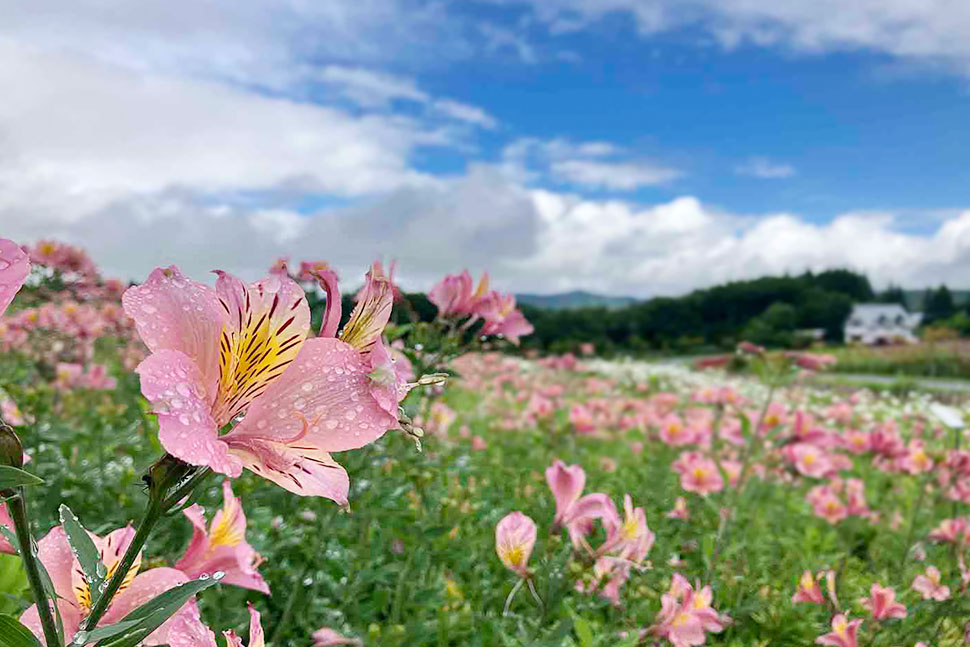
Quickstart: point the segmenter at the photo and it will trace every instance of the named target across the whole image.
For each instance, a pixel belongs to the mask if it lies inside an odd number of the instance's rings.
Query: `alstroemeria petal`
[[[30,271],[29,257],[17,244],[10,240],[0,238],[0,317],[4,313],[23,284]]]
[[[238,438],[251,437],[262,438],[284,443],[291,439],[302,437],[312,439],[309,444],[321,450],[335,452],[363,447],[382,436],[387,430],[397,426],[397,418],[383,409],[371,394],[370,367],[358,351],[342,341],[330,338],[315,338],[306,341],[298,357],[285,373],[268,388],[264,395],[254,402],[241,422],[221,440],[229,443]]]
[[[57,608],[60,613],[66,638],[72,636],[77,632],[82,618],[80,610],[67,600],[57,600]],[[32,632],[39,640],[44,641],[43,627],[40,621],[36,603],[24,611],[20,618],[20,622]]]
[[[159,421],[159,438],[165,449],[173,455],[193,465],[208,466],[215,471],[232,476],[237,476],[242,472],[239,463],[228,455],[228,446],[218,438],[218,428],[210,413],[204,390],[203,378],[197,366],[183,353],[171,350],[162,350],[152,354],[135,369],[140,376],[142,393],[153,405]]]
[[[226,316],[212,287],[189,279],[181,274],[177,267],[173,266],[166,269],[156,268],[145,283],[129,288],[122,297],[125,312],[134,320],[140,337],[153,353],[162,350],[181,351],[197,365],[203,377],[202,381],[210,404],[215,395],[215,388],[218,378],[219,335],[226,324]]]
[[[68,600],[74,600],[72,589],[72,570],[75,559],[70,547],[66,533],[62,526],[58,526],[50,530],[46,536],[38,541],[38,558],[45,567],[50,575],[54,590],[59,596]]]
[[[222,332],[218,343],[219,355],[219,392],[213,408],[213,417],[219,425],[225,424],[261,395],[286,369],[297,356],[309,330],[310,314],[304,291],[291,278],[275,275],[248,286],[229,274],[219,272],[216,287],[220,304],[227,316],[228,324]]]
[[[303,496],[318,496],[330,499],[342,506],[346,506],[348,502],[349,478],[345,470],[325,451],[309,445],[307,439],[303,439],[293,447],[280,443],[255,438],[241,439],[232,443],[232,452],[241,459],[246,468],[291,492]],[[246,446],[236,443],[247,442]]]

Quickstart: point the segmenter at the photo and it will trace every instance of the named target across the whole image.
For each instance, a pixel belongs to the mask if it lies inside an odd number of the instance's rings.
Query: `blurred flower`
[[[887,619],[900,618],[906,617],[907,613],[906,607],[902,604],[896,601],[896,594],[893,588],[881,586],[877,581],[871,585],[869,598],[860,598],[860,604],[869,611],[874,620],[879,621]]]
[[[266,594],[270,593],[268,586],[256,569],[262,559],[245,539],[247,521],[239,498],[233,495],[229,480],[224,480],[223,485],[224,505],[213,517],[207,533],[205,525],[204,510],[196,504],[183,511],[193,526],[193,535],[186,552],[174,566],[194,580],[201,575],[220,571],[224,573],[223,583],[256,590]]]
[[[941,583],[941,575],[938,569],[932,565],[927,567],[924,574],[917,575],[914,579],[911,588],[921,594],[924,600],[932,599],[938,601],[943,601],[949,599],[950,595],[950,588]]]
[[[495,531],[496,551],[503,564],[521,577],[528,577],[527,563],[533,549],[537,535],[537,529],[533,520],[519,511],[514,511],[499,521]]]
[[[858,647],[858,630],[863,621],[860,619],[849,621],[846,615],[840,613],[833,618],[831,623],[832,631],[817,638],[815,642],[822,645],[827,645],[833,647]]]
[[[341,645],[363,645],[359,639],[347,637],[328,627],[323,627],[312,633],[314,643],[313,647],[329,647]]]
[[[796,592],[791,599],[793,603],[803,602],[822,605],[825,601],[821,590],[815,578],[810,570],[805,570],[799,580]]]
[[[263,629],[260,620],[260,615],[250,603],[248,607],[250,615],[249,641],[247,647],[265,647],[265,641]],[[234,631],[230,630],[223,633],[227,643],[227,647],[243,647],[242,639],[236,635]]]

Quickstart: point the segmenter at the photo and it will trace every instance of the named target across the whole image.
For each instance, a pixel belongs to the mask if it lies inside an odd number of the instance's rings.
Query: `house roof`
[[[863,303],[854,305],[847,321],[848,325],[860,326],[894,325],[898,322],[909,327],[914,327],[919,324],[922,317],[920,313],[912,314],[908,313],[904,307],[898,304],[874,303]]]

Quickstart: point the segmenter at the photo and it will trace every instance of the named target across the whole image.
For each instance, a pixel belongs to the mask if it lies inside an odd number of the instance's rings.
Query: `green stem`
[[[770,383],[767,396],[755,425],[751,430],[750,437],[742,450],[741,465],[737,486],[731,491],[730,504],[726,506],[726,512],[721,518],[710,563],[710,569],[715,564],[724,546],[730,525],[746,482],[751,463],[752,449],[756,441],[761,444],[760,430],[772,399],[778,382],[773,378]],[[724,487],[729,488],[729,483],[725,480]]]
[[[47,647],[60,647],[60,642],[50,603],[47,598],[34,549],[34,543],[30,532],[26,506],[24,488],[18,488],[15,496],[8,500],[8,509],[15,528],[21,555],[31,590],[37,606],[39,616],[45,637]]]
[[[164,506],[161,496],[150,495],[148,506],[132,540],[112,576],[103,590],[99,594],[84,624],[85,630],[90,631],[94,629],[106,611],[112,599],[117,592],[157,523],[164,514]]]
[[[906,564],[915,534],[915,529],[918,516],[921,508],[922,508],[929,479],[932,472],[927,471],[919,482],[920,489],[916,503],[912,511],[906,541],[903,547],[903,552],[899,566],[899,571],[902,572]]]

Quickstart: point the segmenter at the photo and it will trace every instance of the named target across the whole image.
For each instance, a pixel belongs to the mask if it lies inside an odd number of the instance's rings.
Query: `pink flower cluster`
[[[620,589],[629,578],[632,568],[641,568],[656,538],[647,525],[644,509],[635,507],[629,494],[625,494],[622,517],[610,497],[601,493],[582,495],[586,480],[585,472],[580,465],[567,466],[557,459],[546,471],[546,479],[556,501],[556,511],[553,522],[555,528],[567,528],[573,547],[594,559],[593,577],[588,582],[577,582],[577,589],[586,593],[599,592],[601,596],[615,604],[619,604]],[[597,519],[605,531],[606,538],[600,546],[594,548],[587,542]]]
[[[100,275],[94,262],[83,249],[53,240],[41,240],[33,247],[25,247],[24,249],[28,254],[32,263],[43,266],[60,273],[72,275],[88,281],[97,281]]]
[[[99,625],[107,625],[118,621],[131,611],[164,591],[204,575],[222,574],[222,582],[268,594],[269,588],[256,569],[263,560],[246,541],[246,520],[240,499],[233,495],[229,482],[223,482],[224,504],[206,528],[203,508],[195,504],[184,511],[194,528],[191,543],[183,556],[174,567],[157,567],[143,570],[141,556],[137,558]],[[91,609],[92,593],[85,575],[70,547],[65,530],[59,525],[38,542],[38,557],[50,575],[59,599],[58,607],[67,637],[73,636]],[[173,647],[195,647],[215,644],[213,632],[202,623],[196,601],[192,599],[152,634],[146,644],[169,644]],[[130,526],[110,532],[103,537],[90,533],[103,563],[109,573],[115,568],[134,537],[134,529]],[[19,618],[40,640],[44,638],[36,606],[31,606]],[[0,507],[0,525],[13,526],[4,510]],[[8,544],[2,543],[0,552],[14,552]],[[256,644],[251,632],[250,647]]]
[[[714,610],[711,605],[713,597],[712,588],[708,586],[693,588],[685,577],[678,573],[674,573],[669,589],[661,598],[661,610],[655,622],[649,629],[649,634],[667,639],[674,647],[688,647],[705,644],[708,633],[720,633],[730,621],[729,617]]]
[[[516,308],[516,300],[512,293],[503,294],[489,288],[489,279],[487,273],[483,274],[477,286],[473,288],[473,280],[470,273],[466,270],[460,274],[447,276],[432,287],[428,294],[428,298],[438,309],[438,317],[444,319],[457,319],[469,317],[466,327],[479,320],[483,320],[482,335],[503,337],[517,345],[521,337],[530,334],[535,329]]]

